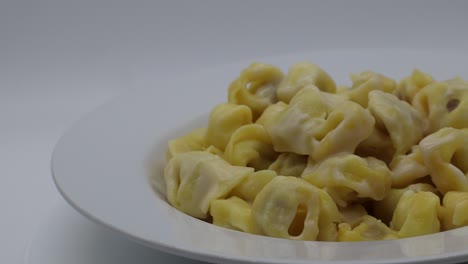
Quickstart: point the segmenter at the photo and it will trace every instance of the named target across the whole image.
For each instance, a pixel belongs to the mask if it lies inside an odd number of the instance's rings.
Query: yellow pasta
[[[323,191],[299,178],[288,176],[277,176],[262,189],[255,199],[252,209],[252,214],[257,231],[260,234],[282,238],[305,240],[316,240],[319,235],[320,226],[322,226],[329,232],[329,224],[338,220],[340,216],[335,204],[330,200],[325,200],[327,196]],[[300,210],[306,211],[302,213],[304,218],[299,221],[293,221]],[[319,221],[322,215],[324,221]],[[295,226],[290,224],[296,224],[300,227]],[[325,238],[330,235],[324,235]]]
[[[178,210],[221,227],[254,234],[287,239],[322,241],[364,241],[397,239],[423,235],[468,226],[468,82],[459,77],[439,82],[426,73],[416,70],[399,82],[372,70],[351,76],[351,87],[336,84],[329,74],[313,63],[303,62],[292,65],[285,77],[279,68],[269,64],[255,63],[248,66],[228,87],[228,101],[212,108],[207,125],[168,142],[164,174],[165,194],[169,203]]]
[[[410,154],[404,155],[399,155],[395,157],[392,161],[389,166],[391,170],[392,180],[392,186],[397,188],[407,186],[413,182],[426,176],[429,175],[429,171],[426,166],[424,162],[423,156],[421,150],[419,146],[413,146]]]
[[[292,98],[303,88],[312,85],[317,87],[321,90],[325,92],[334,93],[336,90],[336,85],[333,79],[322,69],[316,65],[312,63],[308,62],[302,62],[294,65],[290,68],[288,74],[281,83],[278,88],[277,93],[278,99],[284,102],[289,103]]]
[[[443,195],[449,191],[468,191],[468,129],[460,130],[453,128],[443,128],[438,131],[428,136],[419,143],[424,160],[424,162],[431,176],[432,181]]]
[[[252,203],[257,195],[263,188],[267,184],[277,175],[275,171],[269,170],[261,170],[253,173],[249,175],[233,189],[229,196],[236,196],[250,203]]]
[[[235,104],[247,105],[252,111],[253,117],[255,120],[261,115],[265,108],[277,101],[276,91],[278,85],[283,78],[283,74],[281,70],[272,65],[260,63],[253,63],[241,73],[238,79],[232,82],[229,88],[228,95],[229,102]]]
[[[442,230],[450,230],[456,228],[462,227],[468,225],[468,192],[458,192],[450,191],[444,196],[443,201],[443,209],[441,210],[441,214]]]
[[[205,149],[206,145],[205,135],[206,133],[206,128],[200,128],[194,130],[188,134],[180,138],[176,139],[170,140],[168,144],[168,149],[166,153],[166,161],[168,161],[175,155],[181,153],[193,151],[200,151]]]
[[[396,86],[395,81],[381,74],[376,73],[371,71],[365,71],[356,75],[351,75],[351,79],[353,83],[352,87],[346,91],[343,91],[342,95],[343,95],[350,100],[355,102],[359,104],[364,107],[367,107],[368,103],[368,96],[370,92],[375,90],[390,93],[394,91]]]
[[[423,129],[425,125],[425,121],[420,113],[407,103],[398,99],[397,97],[389,93],[385,93],[381,91],[373,91],[369,93],[369,103],[368,108],[376,121],[373,133],[379,134],[379,138],[383,141],[391,141],[393,150],[390,157],[380,157],[383,161],[390,162],[394,155],[401,155],[410,150],[413,145],[418,143],[423,136]],[[364,141],[361,145],[361,147],[368,148],[375,148],[375,145],[369,144],[369,142]],[[381,155],[375,154],[378,157]],[[385,139],[387,137],[390,139]]]
[[[418,70],[414,70],[410,76],[405,78],[401,80],[393,94],[397,95],[401,100],[407,101],[405,102],[411,103],[416,94],[422,89],[435,81],[429,74],[422,72]]]
[[[403,238],[423,235],[435,233],[440,231],[440,222],[438,218],[438,213],[440,209],[440,201],[438,196],[431,192],[413,192],[405,192],[400,198],[394,213],[391,224],[391,228],[398,232],[398,235]]]
[[[291,152],[302,155],[309,155],[314,159],[319,160],[333,154],[341,152],[353,152],[355,148],[360,142],[370,135],[374,124],[374,120],[368,111],[357,104],[343,99],[336,95],[319,91],[316,87],[308,86],[299,91],[291,101],[289,106],[279,113],[274,122],[268,126],[266,128],[272,139],[273,145],[276,151],[281,152]]]
[[[304,171],[302,178],[314,185],[320,188],[324,188],[330,195],[338,205],[344,207],[349,203],[356,201],[360,198],[371,198],[375,200],[382,200],[390,189],[391,183],[391,179],[390,172],[385,163],[376,159],[371,157],[367,158],[362,158],[358,156],[349,154],[340,154],[331,157],[317,164],[312,165]]]
[[[247,166],[255,168],[257,170],[267,169],[270,165],[275,160],[278,155],[273,149],[270,137],[263,126],[256,124],[250,124],[241,127],[233,133],[226,147],[223,157],[233,165],[240,166]]]
[[[253,172],[252,168],[233,166],[216,155],[201,151],[193,151],[175,155],[168,163],[165,169],[164,175],[166,183],[167,198],[172,205],[182,211],[195,217],[203,218],[207,217],[210,204],[213,200],[221,198],[226,195],[247,176]]]
[[[297,176],[297,177],[301,176],[303,172],[307,165],[308,157],[304,155],[300,155],[293,153],[289,153],[285,152],[280,154],[274,162],[270,165],[268,169],[275,171],[277,174],[285,176]]]
[[[369,215],[365,215],[362,219],[359,224],[354,227],[347,223],[341,223],[339,226],[339,230],[338,241],[344,242],[357,241],[387,240],[399,238],[398,234],[393,230],[379,220]]]
[[[251,215],[251,205],[245,201],[239,198],[234,196],[227,199],[221,199],[215,200],[211,203],[210,212],[213,219],[213,224],[219,226],[239,231],[248,232],[253,232],[253,227]]]
[[[431,192],[437,195],[437,189],[430,184],[422,183],[416,183],[400,189],[391,189],[383,199],[379,201],[373,201],[372,203],[373,215],[379,219],[386,224],[390,224],[394,213],[398,203],[403,194],[407,192],[423,192],[421,191]]]
[[[215,107],[211,112],[209,122],[205,136],[206,144],[214,146],[222,151],[223,151],[228,143],[231,136],[237,129],[244,125],[252,123],[252,114],[251,110],[247,106],[225,103],[223,103]]]
[[[432,133],[444,127],[451,127],[460,129],[468,127],[468,118],[466,118],[466,114],[468,111],[468,83],[459,77],[451,80],[433,83],[425,87],[415,95],[412,104],[421,112],[427,116],[429,122],[428,123],[427,133]]]
[[[339,211],[343,219],[343,222],[348,224],[350,227],[354,227],[358,225],[362,222],[363,218],[368,215],[368,213],[364,206],[360,204],[353,204],[345,207],[339,207]]]
[[[263,126],[267,129],[271,128],[277,121],[278,117],[279,118],[280,114],[286,110],[288,106],[286,103],[282,102],[278,102],[267,107],[262,114],[256,121],[255,123]]]

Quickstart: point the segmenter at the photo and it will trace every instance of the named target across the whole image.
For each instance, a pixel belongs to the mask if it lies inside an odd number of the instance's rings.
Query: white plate
[[[345,262],[350,263],[364,263],[452,262],[468,260],[468,228],[408,239],[388,241],[349,243],[313,242],[293,241],[252,235],[217,227],[186,215],[172,208],[161,195],[154,192],[147,178],[151,165],[161,172],[168,139],[179,136],[197,126],[206,125],[207,114],[214,105],[226,100],[228,85],[250,61],[205,70],[189,75],[181,75],[174,79],[168,79],[164,76],[154,75],[161,83],[152,90],[124,95],[83,118],[61,138],[54,151],[52,161],[52,171],[57,187],[68,202],[79,211],[95,221],[147,245],[175,254],[206,261],[222,263],[333,263]],[[297,61],[310,60],[322,66],[340,83],[349,83],[347,77],[349,73],[370,69],[398,78],[408,75],[415,66],[432,74],[439,80],[457,75],[468,77],[466,60],[468,53],[464,51],[363,49],[359,50],[335,50],[296,54],[262,59],[262,61],[278,65],[285,69]]]

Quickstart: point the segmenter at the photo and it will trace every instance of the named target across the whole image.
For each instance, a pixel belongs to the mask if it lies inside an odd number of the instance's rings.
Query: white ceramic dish
[[[114,101],[103,106],[76,123],[58,142],[52,157],[52,172],[57,187],[68,202],[81,213],[110,228],[127,235],[137,241],[167,252],[210,262],[225,263],[376,263],[444,263],[468,260],[468,228],[408,239],[388,241],[349,243],[313,242],[293,241],[252,235],[217,227],[186,215],[171,207],[162,196],[153,190],[148,179],[150,168],[162,171],[167,140],[185,133],[194,127],[206,125],[207,114],[214,105],[226,100],[228,85],[250,61],[205,70],[169,80],[162,76],[154,75],[160,82],[158,87],[141,92],[123,95]],[[262,61],[280,66],[285,70],[295,62],[310,60],[325,68],[340,84],[348,83],[348,73],[371,69],[395,78],[400,78],[409,74],[413,68],[417,67],[432,74],[438,79],[450,78],[456,74],[468,78],[467,51],[365,49],[367,50],[334,50],[286,55],[262,59]]]

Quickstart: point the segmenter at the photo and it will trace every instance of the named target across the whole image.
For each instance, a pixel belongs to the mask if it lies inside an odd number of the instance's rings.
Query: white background
[[[69,209],[54,187],[49,170],[51,151],[62,132],[81,116],[120,93],[140,89],[165,89],[157,85],[160,78],[175,79],[186,73],[202,68],[248,59],[308,50],[340,48],[391,48],[395,47],[465,49],[468,45],[468,1],[225,1],[113,1],[107,0],[85,1],[0,1],[0,259],[0,263],[24,263],[28,242],[33,248],[29,263],[38,263],[47,260],[48,264],[65,263],[148,263],[150,259],[157,263],[193,263],[138,246],[91,223]],[[93,246],[83,247],[89,241],[97,241]],[[81,259],[72,253],[80,252]],[[121,252],[116,258],[115,249]]]

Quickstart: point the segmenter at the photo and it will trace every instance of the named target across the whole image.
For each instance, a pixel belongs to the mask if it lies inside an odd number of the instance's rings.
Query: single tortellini
[[[278,175],[289,176],[293,176],[300,177],[307,165],[308,157],[304,155],[300,155],[293,153],[289,153],[285,152],[280,154],[274,162],[270,165],[268,169],[275,171]]]
[[[315,86],[308,86],[299,91],[291,101],[290,105],[276,115],[266,128],[272,139],[274,147],[277,152],[290,152],[302,155],[310,155],[314,160],[319,160],[336,153],[343,152],[353,153],[358,144],[371,134],[374,124],[374,119],[367,110],[355,103],[343,99],[339,96],[319,91]]]
[[[394,93],[397,97],[409,103],[411,103],[416,94],[422,89],[428,85],[435,82],[431,75],[422,72],[418,70],[414,70],[410,76],[405,78],[401,80],[396,89]]]
[[[270,137],[263,126],[258,124],[250,124],[241,127],[233,133],[226,147],[223,157],[224,159],[233,165],[240,166],[246,166],[255,168],[257,170],[267,169],[278,155],[274,150]]]
[[[379,201],[372,201],[373,215],[379,219],[386,224],[390,224],[394,213],[398,203],[400,199],[405,192],[431,192],[435,194],[438,193],[437,189],[433,186],[429,184],[425,183],[416,183],[400,189],[391,189],[383,199]]]
[[[416,145],[412,147],[411,153],[404,155],[399,155],[395,157],[392,161],[389,166],[391,170],[392,180],[392,187],[400,188],[407,186],[413,182],[424,177],[429,175],[429,171],[424,163],[423,156],[420,147]]]
[[[339,230],[338,241],[343,242],[362,241],[385,240],[398,239],[399,237],[397,233],[379,220],[369,215],[364,215],[358,225],[354,226],[348,223],[343,223],[339,224]]]
[[[372,157],[364,158],[351,154],[341,153],[330,157],[317,164],[312,163],[303,173],[302,178],[314,185],[327,191],[333,199],[339,206],[344,207],[348,205],[348,203],[359,200],[361,198],[370,198],[375,200],[379,200],[383,199],[390,189],[391,185],[391,177],[390,172],[385,163]]]
[[[313,85],[317,87],[321,90],[325,92],[334,93],[336,90],[336,85],[332,78],[322,69],[316,65],[312,63],[308,62],[302,62],[294,65],[290,68],[287,75],[280,84],[277,91],[277,95],[278,99],[284,102],[289,103],[292,98],[303,88],[307,86]]]
[[[265,108],[274,103],[277,102],[277,98],[276,93],[278,85],[283,78],[283,74],[280,69],[272,65],[260,63],[253,63],[242,71],[239,77],[234,81],[231,84],[228,91],[228,98],[230,103],[244,105],[248,106],[252,111],[254,121],[261,115]]]
[[[460,78],[434,83],[427,86],[418,93],[415,96],[412,103],[414,107],[427,116],[429,122],[427,132],[426,134],[432,133],[444,127],[464,128],[468,128],[468,118],[465,116],[468,111],[468,82],[466,82]]]
[[[205,149],[206,145],[205,135],[206,133],[206,128],[200,128],[194,130],[188,134],[180,138],[174,139],[169,141],[168,145],[168,149],[166,153],[166,161],[168,161],[177,154],[186,152],[195,151],[201,151]]]
[[[423,131],[425,124],[425,120],[421,114],[409,104],[400,100],[394,95],[380,91],[373,91],[369,93],[369,101],[368,108],[376,121],[373,133],[378,135],[373,137],[381,138],[383,140],[392,142],[391,149],[393,153],[390,152],[391,156],[383,157],[377,153],[375,153],[377,157],[389,163],[394,155],[399,155],[406,154],[411,148],[411,147],[419,142],[423,136]],[[379,145],[370,145],[375,142],[364,141],[360,146],[361,150],[367,148],[374,149],[374,152],[380,152]],[[384,149],[383,153],[389,155]]]
[[[468,129],[461,130],[453,128],[443,128],[438,131],[428,136],[421,141],[419,145],[423,156],[425,165],[429,171],[431,178],[433,182],[441,193],[444,194],[450,191],[464,191],[468,192]]]
[[[205,136],[205,140],[207,145],[212,145],[224,152],[226,146],[228,143],[232,134],[239,128],[245,125],[252,123],[252,113],[250,109],[246,106],[227,103],[222,103],[214,108],[211,112],[209,122]]]
[[[257,195],[263,188],[267,184],[275,177],[277,176],[276,172],[271,170],[261,170],[253,173],[249,175],[241,182],[236,186],[234,188],[228,196],[236,196],[250,203],[252,203]]]
[[[443,208],[441,212],[441,216],[442,230],[449,230],[461,227],[468,226],[468,192],[459,192],[449,191],[443,198]]]
[[[398,232],[398,235],[403,238],[425,235],[435,233],[440,231],[440,222],[438,218],[438,214],[440,210],[440,200],[438,196],[432,192],[422,191],[424,192],[416,192],[408,191],[403,194],[399,200],[392,219],[390,227]]]
[[[255,199],[252,208],[252,215],[255,227],[257,233],[273,237],[294,239],[301,240],[317,240],[319,236],[319,232],[324,232],[321,236],[325,239],[332,237],[336,234],[336,225],[333,233],[333,225],[341,220],[338,209],[331,199],[326,193],[314,186],[299,178],[288,176],[277,176],[266,185],[260,192]]]
[[[249,175],[253,173],[254,169],[245,167],[233,166],[218,156],[207,152],[199,151],[192,151],[179,154],[174,156],[167,164],[165,168],[164,175],[166,185],[167,197],[170,204],[181,211],[198,218],[207,218],[210,204],[213,200],[223,198],[236,186]]]
[[[221,199],[215,200],[211,203],[210,212],[212,219],[212,223],[218,226],[249,233],[253,232],[252,224],[251,209],[251,205],[245,201],[239,198],[234,196],[227,199]]]
[[[355,75],[351,75],[352,87],[342,93],[346,98],[359,104],[366,109],[369,100],[368,97],[370,92],[375,90],[380,91],[387,93],[390,93],[394,91],[396,87],[395,81],[381,74],[376,73],[371,71],[366,71]]]

